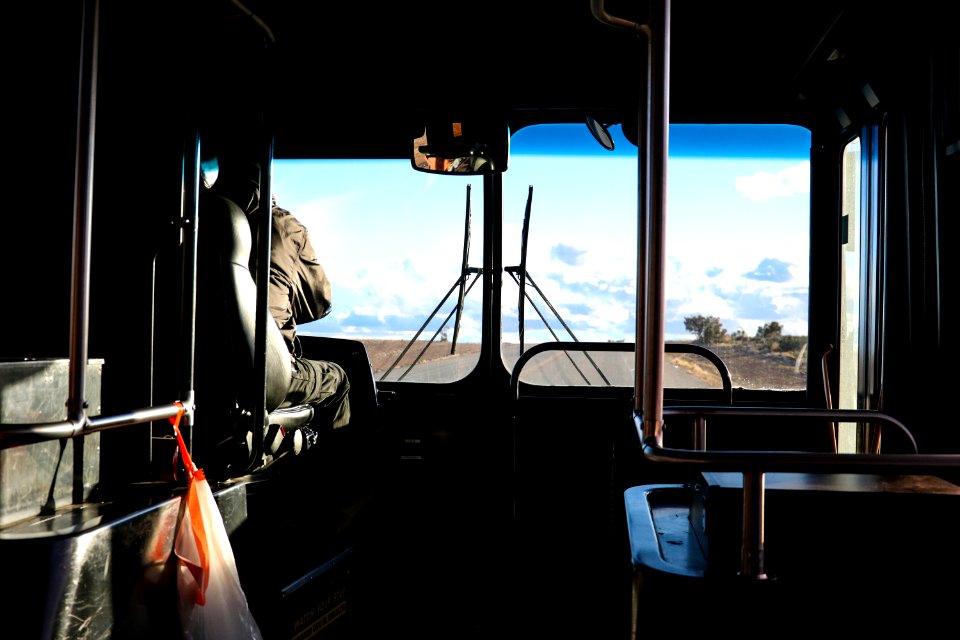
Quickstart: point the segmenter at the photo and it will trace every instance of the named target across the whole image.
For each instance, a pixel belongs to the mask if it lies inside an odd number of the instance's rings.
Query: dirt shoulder
[[[799,353],[765,352],[746,345],[712,345],[707,347],[723,360],[731,376],[732,386],[753,389],[765,388],[770,389],[806,389],[807,363],[805,355],[798,358]],[[695,375],[717,385],[721,384],[720,375],[712,363],[701,357],[688,354],[668,354],[666,359],[673,364],[683,367]]]

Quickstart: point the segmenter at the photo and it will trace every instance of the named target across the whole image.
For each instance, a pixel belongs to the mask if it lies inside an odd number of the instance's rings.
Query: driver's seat
[[[313,406],[302,405],[278,409],[286,397],[292,370],[289,352],[277,325],[270,318],[266,323],[266,347],[265,372],[261,377],[256,370],[255,343],[257,312],[257,287],[249,266],[252,247],[252,235],[247,216],[237,203],[208,189],[200,193],[197,223],[198,242],[197,263],[197,330],[195,366],[196,422],[194,444],[203,453],[196,457],[206,460],[207,475],[219,479],[235,477],[266,467],[284,455],[299,453],[303,445],[301,428],[309,424],[313,416]],[[264,433],[254,434],[256,394],[264,392]]]

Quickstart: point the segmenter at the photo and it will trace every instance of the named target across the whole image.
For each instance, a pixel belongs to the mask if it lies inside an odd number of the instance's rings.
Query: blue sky
[[[790,334],[806,334],[809,247],[809,133],[794,127],[672,126],[667,191],[666,339],[690,339],[683,326],[684,315],[715,315],[731,333],[739,328],[752,336],[764,322],[779,321]],[[312,240],[334,285],[333,313],[301,330],[355,338],[412,338],[457,280],[461,265],[468,184],[472,209],[470,265],[479,267],[482,254],[482,177],[425,174],[411,170],[409,161],[277,161],[274,173],[274,193],[311,231]],[[634,340],[635,319],[637,192],[637,151],[614,126],[616,148],[612,153],[600,147],[582,124],[522,129],[512,137],[510,165],[504,176],[504,265],[518,265],[523,215],[530,186],[533,190],[527,271],[579,340]],[[516,284],[504,273],[504,341],[517,334]],[[459,340],[479,340],[479,287],[468,300]],[[531,305],[526,308],[525,339],[529,343],[553,339]],[[543,300],[534,300],[555,333],[566,339],[566,331]],[[420,337],[429,338],[452,308],[452,296]]]

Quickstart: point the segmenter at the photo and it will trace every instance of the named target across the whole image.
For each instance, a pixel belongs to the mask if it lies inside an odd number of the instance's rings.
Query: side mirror
[[[412,165],[417,170],[432,173],[452,173],[464,175],[474,175],[507,170],[509,134],[506,124],[495,124],[445,120],[427,123],[422,134],[413,140]]]

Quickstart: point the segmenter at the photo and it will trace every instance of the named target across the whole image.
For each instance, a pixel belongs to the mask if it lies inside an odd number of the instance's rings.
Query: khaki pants
[[[349,396],[350,384],[344,369],[334,362],[294,358],[291,384],[285,400],[281,406],[284,407],[302,404],[314,405],[315,415],[310,425],[316,430],[323,431],[329,428],[337,429],[350,423],[350,409]]]

